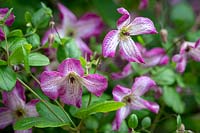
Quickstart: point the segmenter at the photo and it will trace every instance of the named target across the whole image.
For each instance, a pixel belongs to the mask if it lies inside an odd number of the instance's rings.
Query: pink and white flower
[[[156,83],[150,78],[146,76],[142,76],[140,77],[135,79],[135,81],[132,87],[132,89],[126,88],[122,86],[118,85],[114,88],[112,93],[115,101],[118,101],[123,102],[127,105],[117,110],[115,119],[114,120],[112,124],[112,126],[113,130],[117,130],[119,129],[122,122],[131,112],[131,110],[136,110],[147,109],[155,113],[158,113],[159,109],[159,105],[156,103],[150,102],[141,98],[141,96],[151,89],[156,89]]]
[[[107,87],[107,80],[104,76],[97,74],[92,74],[84,75],[84,69],[82,68],[79,60],[71,58],[64,60],[58,67],[58,71],[44,71],[41,75],[41,88],[44,93],[50,98],[54,100],[60,97],[60,99],[63,103],[76,106],[81,108],[82,102],[82,86],[85,86],[88,90],[88,91],[97,96],[101,96]]]
[[[190,42],[184,41],[181,45],[180,51],[179,54],[174,55],[172,59],[175,63],[176,61],[176,69],[179,73],[183,73],[185,70],[187,64],[187,60],[190,58],[198,62],[200,62],[200,39],[195,42]]]
[[[153,34],[157,33],[157,32],[152,21],[150,19],[142,17],[136,17],[131,23],[130,20],[130,15],[128,11],[126,9],[122,8],[118,8],[117,10],[122,16],[118,19],[117,24],[117,30],[112,30],[109,32],[108,32],[103,41],[102,49],[102,53],[104,57],[114,57],[118,45],[119,43],[119,49],[121,56],[122,56],[129,61],[132,62],[144,63],[141,53],[135,43],[131,38],[131,35],[149,34]]]
[[[19,82],[17,82],[15,88],[10,92],[2,92],[2,94],[3,104],[7,107],[1,107],[0,110],[0,129],[2,129],[11,124],[14,124],[18,119],[28,117],[34,117],[38,116],[38,114],[36,110],[35,104],[39,101],[38,99],[34,99],[27,103],[24,101],[26,101],[25,92],[24,88],[23,88]],[[33,131],[30,129],[28,130],[20,130],[14,131],[17,133],[30,133]]]
[[[103,26],[103,23],[100,17],[93,13],[88,13],[84,15],[78,20],[74,14],[68,9],[63,5],[60,3],[57,5],[61,15],[61,24],[56,27],[56,28],[58,32],[61,37],[70,36],[74,38],[76,43],[82,52],[84,57],[85,57],[85,54],[91,54],[92,52],[85,42],[84,43],[83,39],[87,39],[91,37],[92,36],[96,36],[100,34],[102,30]],[[56,33],[55,29],[49,29],[46,33],[42,40],[42,44],[45,44],[48,40],[48,36],[53,32],[55,35]]]

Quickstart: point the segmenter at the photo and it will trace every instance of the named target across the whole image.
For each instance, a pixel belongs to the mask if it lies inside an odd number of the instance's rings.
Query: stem
[[[87,107],[90,105],[92,98],[92,94],[90,93],[88,102]]]
[[[31,73],[30,72],[31,77],[40,85],[40,81]]]
[[[5,31],[4,28],[2,28],[4,33],[6,45],[6,49],[7,59],[8,66],[9,64],[9,49],[7,40],[7,36]]]
[[[42,101],[49,110],[62,122],[65,122],[60,116],[56,114],[46,102],[45,100],[44,100],[35,92],[26,84],[19,78],[16,79],[30,91],[39,99],[41,100],[39,101]]]
[[[61,108],[67,117],[75,128],[76,128],[76,126],[74,122],[72,120],[69,115],[64,109],[61,105],[57,100],[55,100],[56,104]]]

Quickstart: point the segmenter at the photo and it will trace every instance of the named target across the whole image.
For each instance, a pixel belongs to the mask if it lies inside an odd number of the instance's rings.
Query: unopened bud
[[[53,29],[55,25],[55,22],[54,21],[50,21],[49,26]]]
[[[31,27],[33,25],[31,23],[27,23],[26,25],[27,27]]]
[[[162,41],[165,43],[167,42],[168,38],[168,31],[165,29],[161,29],[160,33]]]
[[[184,133],[185,132],[185,128],[184,124],[181,124],[180,128],[177,130],[175,131],[178,133]]]
[[[51,47],[54,42],[54,39],[55,37],[53,33],[50,33],[48,37],[49,46]]]

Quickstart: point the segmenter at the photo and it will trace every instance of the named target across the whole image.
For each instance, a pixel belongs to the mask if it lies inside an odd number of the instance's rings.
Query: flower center
[[[25,116],[26,113],[25,113],[24,109],[20,108],[18,108],[18,109],[14,111],[14,117],[18,118],[17,119]]]
[[[71,72],[67,75],[67,79],[68,83],[73,84],[77,84],[78,83],[79,85],[79,78],[80,78],[75,72]]]
[[[128,32],[126,27],[125,27],[120,30],[120,34],[118,35],[120,35],[120,39],[122,39],[127,36],[130,36],[130,33]]]
[[[184,50],[187,52],[191,51],[190,50],[190,47],[188,47]]]
[[[132,94],[125,96],[122,100],[122,102],[127,103],[125,104],[130,104],[135,100],[135,96]]]

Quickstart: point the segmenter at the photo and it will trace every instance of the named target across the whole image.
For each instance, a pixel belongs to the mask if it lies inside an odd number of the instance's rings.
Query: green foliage
[[[29,44],[30,43],[34,49],[35,48],[36,48],[40,46],[40,38],[38,34],[35,33],[31,35],[26,38]]]
[[[16,75],[14,71],[8,66],[0,66],[0,89],[7,91],[11,91],[15,85],[16,81]]]
[[[147,117],[143,118],[141,123],[143,128],[147,128],[151,126],[151,118],[150,117]]]
[[[45,55],[38,53],[30,53],[28,57],[29,61],[29,65],[32,66],[45,66],[50,64],[50,62],[48,58],[48,57],[45,56]]]
[[[179,129],[182,123],[181,116],[179,114],[177,117],[177,129]]]

